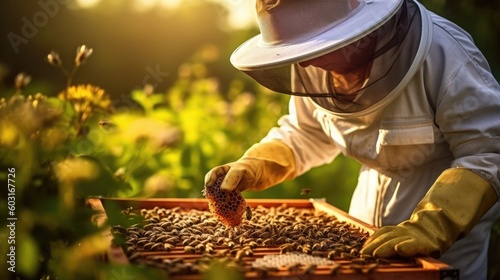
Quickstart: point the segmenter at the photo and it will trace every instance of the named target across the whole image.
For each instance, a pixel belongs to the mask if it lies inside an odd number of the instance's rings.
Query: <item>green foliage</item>
[[[154,273],[106,266],[92,258],[106,249],[100,237],[101,230],[90,223],[93,212],[85,207],[85,198],[89,196],[142,197],[201,197],[205,174],[215,166],[236,160],[253,144],[259,141],[287,110],[288,96],[273,93],[246,80],[233,80],[221,90],[218,78],[209,75],[207,66],[214,57],[213,47],[204,48],[194,55],[194,59],[179,68],[179,79],[164,93],[154,92],[152,86],[147,85],[122,98],[124,105],[112,107],[114,103],[101,88],[93,85],[71,85],[75,72],[93,51],[81,46],[77,52],[76,64],[72,71],[65,70],[57,53],[53,52],[48,56],[49,63],[61,69],[68,79],[67,88],[51,97],[39,93],[25,97],[23,93],[31,78],[23,73],[16,80],[16,93],[0,101],[0,150],[2,154],[0,176],[3,182],[8,181],[10,171],[15,172],[16,234],[16,273],[22,279],[50,277],[78,279],[97,279],[118,273],[141,274]],[[318,169],[292,182],[286,182],[259,195],[264,197],[300,197],[301,186],[323,187],[312,192],[313,196],[331,196],[343,190],[330,180],[315,181],[312,177],[334,176],[337,171],[343,173],[354,165],[338,162],[330,169]],[[0,207],[7,210],[6,194],[0,201]],[[1,252],[7,254],[10,248],[2,245]],[[8,228],[3,226],[1,234],[9,235]],[[353,179],[340,177],[343,183]],[[1,220],[6,221],[8,213],[4,213]],[[2,274],[8,272],[3,262]],[[110,215],[113,222],[120,218]],[[205,277],[214,278],[210,271]],[[249,193],[248,197],[259,196]]]
[[[15,93],[0,99],[0,181],[5,183],[0,200],[2,224],[0,236],[10,238],[0,244],[0,253],[5,256],[10,254],[11,263],[3,262],[0,266],[0,278],[9,279],[14,270],[18,279],[37,279],[55,277],[59,279],[98,279],[96,267],[101,265],[95,261],[95,255],[103,252],[106,246],[101,237],[101,230],[90,222],[94,213],[85,206],[85,198],[94,195],[115,196],[129,186],[125,183],[119,181],[102,163],[99,158],[73,153],[72,147],[86,137],[87,120],[96,113],[110,108],[105,93],[96,87],[85,85],[72,86],[69,84],[62,97],[48,97],[41,93],[25,96],[23,92],[30,80],[29,76],[21,74],[16,78]]]

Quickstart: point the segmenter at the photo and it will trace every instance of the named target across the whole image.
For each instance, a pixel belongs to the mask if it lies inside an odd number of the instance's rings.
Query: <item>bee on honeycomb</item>
[[[243,215],[247,213],[247,204],[240,192],[237,190],[227,192],[220,189],[224,176],[219,176],[213,185],[204,189],[202,194],[207,198],[210,212],[216,216],[221,222],[227,226],[234,227],[239,225],[242,221]]]

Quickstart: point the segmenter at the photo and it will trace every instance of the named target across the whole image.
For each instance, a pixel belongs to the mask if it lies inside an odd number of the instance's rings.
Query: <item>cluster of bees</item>
[[[140,209],[128,208],[121,213],[128,217],[141,217],[142,221],[130,227],[115,225],[112,230],[116,240],[122,240],[121,244],[131,262],[165,269],[170,275],[185,274],[198,274],[207,270],[214,261],[247,272],[253,271],[260,275],[282,270],[295,273],[314,273],[316,264],[298,263],[291,264],[286,268],[271,264],[257,265],[260,257],[254,256],[258,251],[261,257],[263,250],[272,250],[271,254],[304,254],[335,261],[342,260],[349,260],[352,270],[366,272],[381,264],[387,264],[387,260],[376,258],[358,253],[369,234],[338,220],[335,216],[309,209],[294,208],[283,205],[277,207],[268,207],[258,206],[252,209],[251,214],[247,213],[249,220],[243,220],[239,226],[233,227],[225,226],[212,212],[193,209],[183,209],[179,207],[168,209],[157,207],[150,209]],[[333,265],[331,273],[336,273],[339,269],[339,265]]]

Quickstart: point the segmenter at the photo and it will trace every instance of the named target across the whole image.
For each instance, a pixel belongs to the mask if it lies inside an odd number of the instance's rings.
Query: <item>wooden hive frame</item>
[[[395,279],[444,279],[448,280],[459,279],[459,271],[448,265],[430,257],[412,258],[412,262],[402,261],[379,266],[368,273],[361,273],[349,267],[350,261],[334,261],[341,265],[335,275],[331,275],[328,268],[319,266],[312,274],[308,275],[308,279],[333,279],[346,280],[371,279],[375,280],[380,279],[388,280]],[[185,199],[177,198],[155,199],[129,199],[107,198],[90,198],[86,201],[95,212],[94,221],[97,225],[104,225],[108,217],[108,206],[113,203],[121,209],[132,207],[139,209],[151,209],[158,207],[169,209],[176,207],[187,209],[208,210],[206,199]],[[248,205],[253,208],[260,205],[266,207],[277,207],[284,204],[292,207],[318,210],[335,216],[338,220],[343,221],[365,233],[371,234],[377,229],[351,216],[345,212],[329,204],[323,199],[247,199]],[[110,246],[104,260],[117,264],[130,264],[129,259],[121,247],[111,245],[113,237],[109,229],[108,229],[103,232],[103,237]],[[166,258],[180,258],[193,259],[202,255],[183,253],[183,245],[166,254],[161,254]],[[256,248],[253,260],[272,254],[280,254],[280,250],[275,247],[261,248]],[[265,279],[281,279],[292,276],[287,270],[281,270],[267,275]],[[180,275],[169,278],[174,279],[200,279],[200,275]],[[259,277],[257,272],[245,272],[245,278],[254,279]],[[116,209],[116,207],[109,207],[109,209]]]

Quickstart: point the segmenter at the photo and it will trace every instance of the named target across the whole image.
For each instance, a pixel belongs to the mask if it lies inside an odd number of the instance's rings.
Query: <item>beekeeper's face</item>
[[[299,63],[299,65],[303,67],[312,66],[320,68],[328,71],[332,71],[338,74],[345,74],[356,70],[361,67],[367,65],[365,64],[371,60],[376,40],[372,37],[365,37],[342,48],[318,57],[305,61]]]

